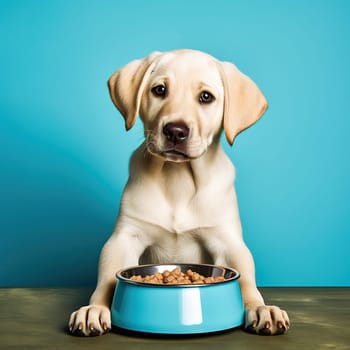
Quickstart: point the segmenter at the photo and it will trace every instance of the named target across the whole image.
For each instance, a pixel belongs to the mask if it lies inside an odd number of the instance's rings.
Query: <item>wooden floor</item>
[[[66,331],[66,324],[71,311],[86,303],[91,293],[90,289],[20,289],[0,289],[0,349],[10,350],[15,349],[65,349],[92,349],[97,350],[110,349],[137,350],[135,349],[150,350],[164,349],[199,350],[213,349],[217,350],[234,349],[242,349],[246,350],[259,349],[297,350],[304,349],[311,350],[350,349],[350,288],[264,288],[262,291],[267,302],[281,306],[288,311],[291,319],[292,327],[286,335],[270,337],[258,336],[248,334],[239,329],[235,329],[225,333],[184,338],[133,336],[112,332],[104,336],[92,338],[81,338],[68,335]]]

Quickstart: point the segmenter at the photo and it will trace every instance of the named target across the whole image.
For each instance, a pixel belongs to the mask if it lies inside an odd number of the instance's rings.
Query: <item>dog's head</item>
[[[228,142],[232,145],[236,135],[250,126],[258,120],[267,108],[267,103],[262,93],[253,81],[239,71],[233,64],[226,62],[220,62],[211,56],[199,51],[187,50],[179,50],[163,53],[156,52],[143,59],[133,61],[114,73],[108,82],[110,94],[114,103],[125,119],[126,130],[129,130],[134,124],[138,114],[143,121],[148,152],[171,161],[183,161],[197,158],[203,154],[224,129]]]

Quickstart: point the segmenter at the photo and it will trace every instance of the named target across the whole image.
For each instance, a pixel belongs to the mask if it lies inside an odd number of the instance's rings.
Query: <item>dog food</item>
[[[144,277],[140,275],[135,275],[129,278],[130,280],[147,283],[156,284],[203,284],[216,283],[224,281],[226,279],[222,276],[218,276],[212,277],[214,276],[207,277],[203,276],[196,272],[194,272],[190,269],[187,270],[186,273],[183,273],[180,268],[176,268],[171,271],[165,271],[162,273],[159,272],[153,275],[148,275]]]

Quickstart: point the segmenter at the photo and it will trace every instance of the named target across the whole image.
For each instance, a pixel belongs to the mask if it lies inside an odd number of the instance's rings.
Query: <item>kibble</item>
[[[194,272],[190,269],[187,270],[186,273],[183,273],[180,268],[175,268],[174,270],[170,271],[167,270],[162,273],[159,272],[155,274],[143,276],[139,275],[130,276],[130,280],[147,283],[156,284],[174,284],[172,285],[181,284],[205,284],[216,283],[224,281],[226,279],[222,276],[215,276],[206,277],[196,272]]]

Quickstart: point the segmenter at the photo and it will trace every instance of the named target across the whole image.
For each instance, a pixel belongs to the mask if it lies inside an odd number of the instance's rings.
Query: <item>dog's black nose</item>
[[[163,128],[163,134],[165,135],[166,139],[173,143],[175,146],[175,144],[179,144],[183,142],[188,138],[189,134],[189,129],[185,123],[167,123]]]

